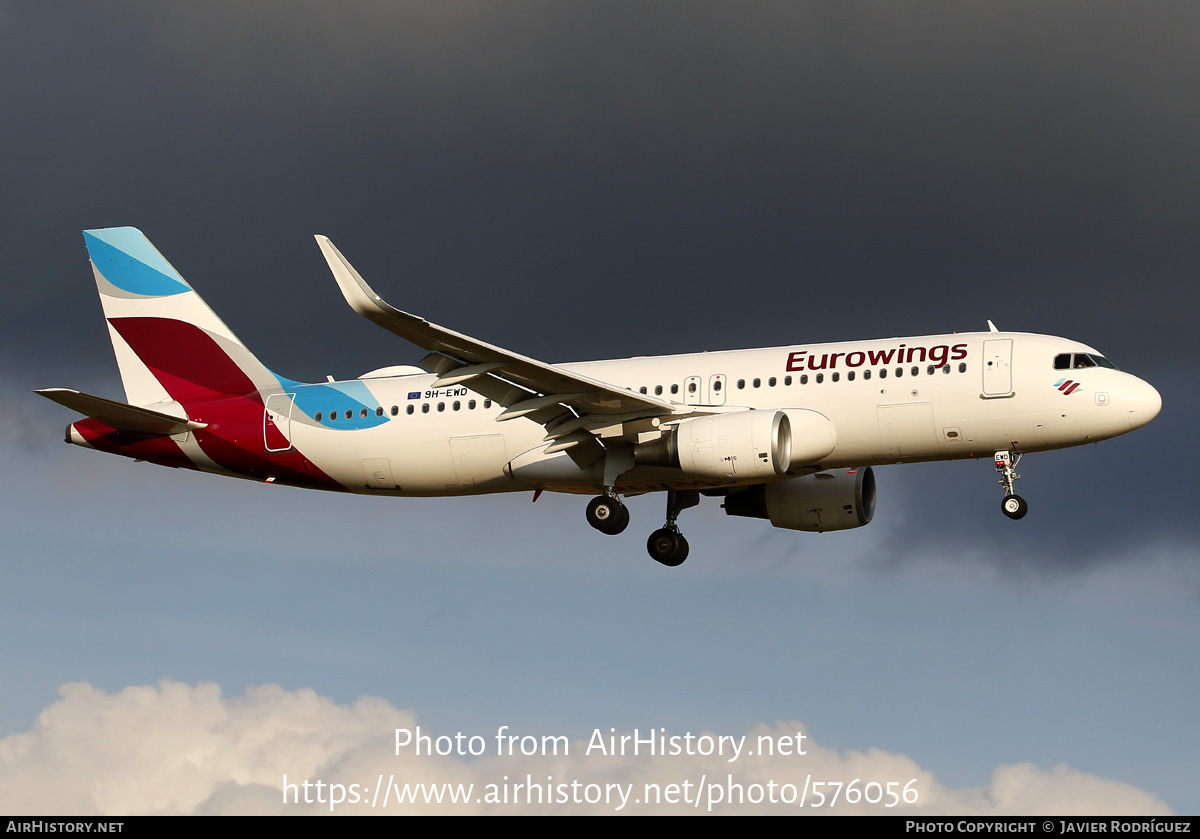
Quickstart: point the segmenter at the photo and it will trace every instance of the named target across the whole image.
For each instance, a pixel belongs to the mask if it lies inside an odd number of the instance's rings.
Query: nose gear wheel
[[[1028,504],[1024,499],[1016,495],[1007,495],[1002,502],[1002,510],[1005,515],[1012,519],[1017,520],[1025,516],[1028,510]]]

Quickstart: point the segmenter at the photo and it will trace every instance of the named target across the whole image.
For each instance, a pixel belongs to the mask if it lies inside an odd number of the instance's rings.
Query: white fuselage
[[[1029,452],[1074,446],[1123,434],[1153,419],[1162,403],[1156,391],[1137,377],[1112,368],[1054,369],[1056,356],[1097,351],[1067,339],[1033,334],[990,332],[637,358],[559,365],[568,370],[712,413],[756,409],[800,409],[822,413],[836,430],[836,446],[816,463],[792,462],[789,476],[840,467],[990,456],[998,450]],[[378,405],[358,409],[348,420],[340,407],[321,408],[319,398],[301,393],[291,413],[288,434],[293,445],[350,491],[409,496],[472,494],[540,488],[573,492],[602,491],[602,470],[573,468],[564,454],[544,455],[546,429],[523,417],[498,423],[501,408],[461,385],[434,390],[432,373],[359,379]],[[736,485],[738,480],[687,480],[668,468],[639,466],[621,476],[615,487],[623,492]],[[524,455],[523,462],[554,458],[562,465],[552,480],[523,481],[511,477],[505,466]],[[356,427],[366,410],[371,427]],[[290,389],[338,387],[338,383]]]
[[[38,393],[85,416],[66,430],[70,443],[161,465],[321,490],[400,496],[443,496],[531,490],[594,494],[584,513],[590,527],[606,535],[619,535],[631,520],[621,496],[666,490],[665,525],[649,535],[647,551],[656,562],[674,568],[690,551],[676,519],[704,495],[723,495],[726,515],[767,519],[775,527],[810,532],[845,530],[870,523],[875,507],[874,465],[993,456],[1005,494],[1001,511],[1012,520],[1024,517],[1029,505],[1013,491],[1016,463],[1024,453],[1079,445],[1123,434],[1154,419],[1162,401],[1151,385],[1119,370],[1089,346],[1050,336],[992,331],[551,365],[458,332],[387,304],[326,236],[315,237],[344,298],[358,314],[426,352],[418,367],[383,368],[353,380],[302,384],[274,373],[251,353],[137,228],[125,227],[85,231],[85,240],[126,395],[125,403],[67,388],[45,388]]]

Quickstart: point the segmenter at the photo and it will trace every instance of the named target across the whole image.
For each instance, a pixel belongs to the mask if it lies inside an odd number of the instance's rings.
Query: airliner
[[[67,443],[163,465],[304,488],[387,496],[452,496],[522,491],[595,495],[586,506],[586,521],[604,535],[624,532],[631,519],[623,497],[666,492],[666,523],[648,537],[648,553],[662,565],[678,566],[690,551],[676,519],[703,496],[720,497],[727,515],[767,519],[775,527],[817,533],[868,525],[876,507],[875,465],[992,457],[1004,492],[1001,511],[1014,520],[1025,516],[1028,504],[1014,492],[1017,462],[1027,453],[1071,447],[1121,435],[1148,423],[1161,410],[1161,395],[1147,382],[1118,369],[1094,348],[1059,337],[1000,331],[988,320],[988,331],[560,364],[545,363],[434,324],[386,304],[325,236],[315,237],[342,293],[353,310],[427,352],[416,366],[386,366],[349,381],[301,383],[272,372],[250,352],[137,228],[85,230],[85,240],[126,395],[123,402],[59,387],[36,392],[87,417],[66,427]]]

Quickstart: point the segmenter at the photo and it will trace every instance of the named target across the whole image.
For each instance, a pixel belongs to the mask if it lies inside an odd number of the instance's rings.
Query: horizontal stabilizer
[[[130,405],[66,388],[45,388],[34,392],[86,416],[97,420],[117,430],[152,434],[171,435],[206,427],[206,423],[196,422],[151,410]]]

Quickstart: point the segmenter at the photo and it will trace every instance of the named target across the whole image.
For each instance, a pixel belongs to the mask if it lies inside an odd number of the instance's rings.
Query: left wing
[[[497,422],[525,416],[547,427],[548,453],[587,444],[597,459],[603,452],[595,442],[595,435],[620,436],[619,427],[625,423],[695,412],[688,407],[563,369],[478,340],[394,308],[376,294],[326,236],[315,237],[344,296],[353,309],[371,321],[430,352],[420,364],[438,375],[434,388],[462,384],[502,405],[505,409],[497,418]]]

